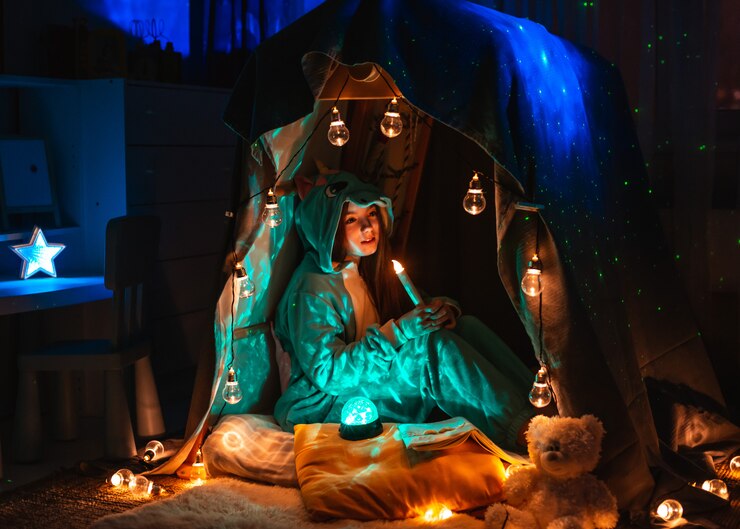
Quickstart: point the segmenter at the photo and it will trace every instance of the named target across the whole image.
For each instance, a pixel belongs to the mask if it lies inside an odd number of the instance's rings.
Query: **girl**
[[[390,199],[349,173],[330,174],[327,184],[314,187],[296,209],[296,227],[306,251],[278,306],[275,332],[291,359],[291,376],[286,390],[275,406],[275,418],[289,432],[298,423],[340,422],[340,411],[349,397],[364,396],[375,402],[382,422],[422,423],[436,406],[450,416],[464,416],[503,448],[514,448],[534,410],[527,398],[533,375],[493,332],[470,316],[459,317],[459,309],[450,301],[440,297],[408,310],[403,307],[411,305],[391,267],[389,239],[393,218]]]

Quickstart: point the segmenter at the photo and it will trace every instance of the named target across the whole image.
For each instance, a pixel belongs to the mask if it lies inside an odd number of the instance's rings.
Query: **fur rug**
[[[396,529],[433,527],[443,529],[483,529],[484,522],[465,514],[455,514],[451,518],[430,523],[420,518],[394,521],[371,521],[337,520],[330,522],[312,522],[305,509],[298,489],[294,489],[254,484],[228,478],[211,479],[202,486],[189,489],[172,497],[152,502],[123,513],[106,516],[92,525],[91,529],[201,529],[377,529]]]

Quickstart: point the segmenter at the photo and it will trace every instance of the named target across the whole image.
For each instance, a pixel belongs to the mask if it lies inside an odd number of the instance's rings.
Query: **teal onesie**
[[[361,207],[376,203],[390,226],[393,218],[390,199],[349,173],[339,173],[328,177],[328,183],[313,188],[296,209],[296,228],[306,250],[303,260],[295,272],[278,306],[274,331],[291,358],[291,372],[288,386],[275,406],[275,417],[285,430],[292,431],[294,424],[340,422],[340,411],[349,397],[366,396],[375,402],[382,422],[422,423],[436,406],[449,416],[463,416],[478,427],[500,446],[514,450],[518,431],[536,412],[527,399],[534,376],[497,335],[474,317],[461,316],[454,331],[443,329],[409,340],[399,332],[389,336],[376,321],[362,333],[357,333],[352,297],[345,286],[342,271],[334,269],[331,257],[336,232],[344,204],[350,201]]]

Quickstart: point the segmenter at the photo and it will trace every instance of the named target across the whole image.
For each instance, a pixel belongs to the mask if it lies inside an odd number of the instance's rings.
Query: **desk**
[[[0,277],[0,316],[65,306],[112,298],[112,292],[104,287],[104,276],[78,276],[76,277],[45,277],[31,278],[24,280],[5,277]]]

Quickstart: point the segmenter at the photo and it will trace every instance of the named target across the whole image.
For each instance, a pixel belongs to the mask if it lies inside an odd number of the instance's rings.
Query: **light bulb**
[[[196,486],[202,485],[207,479],[207,475],[202,456],[201,450],[199,448],[196,454],[196,458],[191,468],[190,475],[190,481]]]
[[[340,147],[348,142],[350,135],[349,131],[342,120],[339,112],[337,108],[333,106],[331,120],[327,136],[331,144]]]
[[[524,293],[529,296],[534,297],[538,295],[542,292],[543,288],[542,280],[541,276],[542,272],[542,265],[537,254],[534,254],[531,260],[529,261],[527,269],[521,283],[521,288]]]
[[[262,222],[272,228],[276,227],[282,223],[282,214],[278,204],[278,200],[271,188],[268,192],[264,209],[262,213]]]
[[[469,188],[463,200],[463,207],[466,212],[472,215],[478,215],[486,208],[486,200],[483,194],[482,186],[477,172],[475,172],[469,183]]]
[[[129,483],[134,476],[134,473],[128,469],[124,468],[119,470],[115,473],[109,478],[109,483],[114,487],[128,487]]]
[[[152,440],[146,445],[145,450],[143,455],[143,459],[146,463],[154,460],[158,457],[161,456],[164,451],[164,447],[162,443],[156,440]]]
[[[242,392],[238,383],[234,369],[231,367],[228,372],[227,379],[222,392],[223,400],[230,404],[235,404],[242,400]]]
[[[729,494],[728,489],[726,484],[723,480],[719,479],[713,479],[711,480],[707,480],[703,482],[701,488],[726,500],[729,499]]]
[[[128,482],[129,489],[133,494],[142,495],[149,495],[151,492],[154,484],[143,475],[136,475]]]
[[[381,132],[389,138],[393,138],[399,135],[402,131],[403,125],[398,108],[398,103],[396,98],[394,97],[389,104],[380,125]]]
[[[740,456],[736,456],[731,459],[730,464],[730,470],[734,473],[740,473]]]
[[[442,504],[435,504],[428,508],[424,513],[423,517],[426,522],[434,522],[439,521],[450,518],[453,514],[451,510],[446,506]]]
[[[683,514],[683,507],[677,500],[669,499],[664,501],[657,507],[656,512],[657,516],[663,520],[668,522],[675,521],[681,518]]]
[[[247,274],[246,271],[241,263],[236,263],[235,268],[237,294],[240,299],[251,297],[255,293],[256,287]]]
[[[552,396],[547,380],[547,371],[545,366],[541,366],[537,373],[532,387],[529,393],[529,400],[532,405],[538,408],[543,408],[550,404]]]

